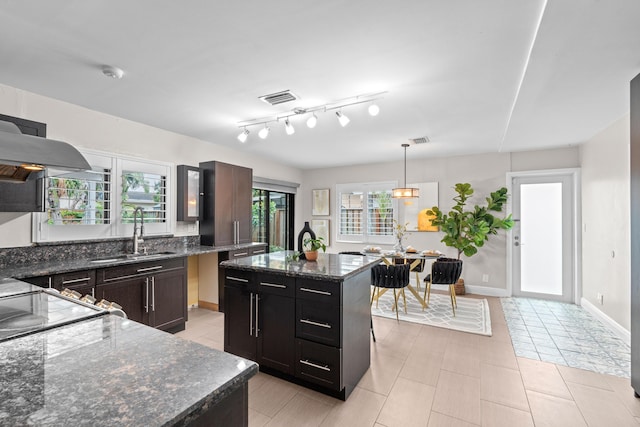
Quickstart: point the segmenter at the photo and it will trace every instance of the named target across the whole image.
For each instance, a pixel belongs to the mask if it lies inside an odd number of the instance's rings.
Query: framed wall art
[[[329,199],[330,189],[313,189],[312,192],[312,215],[317,216],[329,215],[330,213]]]
[[[326,219],[312,219],[311,222],[311,228],[315,233],[317,238],[322,237],[325,243],[328,247],[330,244],[330,231],[329,226],[330,220]]]

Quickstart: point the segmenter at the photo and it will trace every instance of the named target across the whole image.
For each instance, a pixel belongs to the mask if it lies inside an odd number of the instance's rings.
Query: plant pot
[[[454,287],[456,295],[465,295],[466,291],[465,290],[464,280],[463,278],[459,278]]]
[[[318,256],[318,251],[304,251],[306,261],[316,261]]]

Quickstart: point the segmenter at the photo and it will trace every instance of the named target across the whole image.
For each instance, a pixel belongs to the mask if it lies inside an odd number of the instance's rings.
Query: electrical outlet
[[[597,299],[600,305],[603,305],[603,294],[599,293],[597,293]]]
[[[489,275],[487,274],[483,274],[482,278],[482,282],[487,283],[489,282]]]

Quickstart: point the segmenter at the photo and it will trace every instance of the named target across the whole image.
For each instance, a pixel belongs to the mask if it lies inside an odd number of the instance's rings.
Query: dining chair
[[[399,294],[403,296],[405,314],[407,311],[406,297],[403,289],[409,284],[410,278],[410,264],[385,264],[376,265],[372,269],[372,285],[374,288],[371,301],[371,306],[375,298],[376,304],[381,293],[380,288],[393,290],[394,296],[394,303],[392,310],[396,310],[396,317],[399,322],[399,311],[398,302]]]
[[[449,291],[452,307],[453,315],[456,316],[455,309],[457,308],[457,304],[455,290],[455,284],[458,280],[462,271],[462,260],[460,260],[449,258],[439,258],[432,263],[431,273],[425,277],[425,288],[423,300],[424,298],[428,307],[430,300],[431,284],[441,284],[449,286]]]

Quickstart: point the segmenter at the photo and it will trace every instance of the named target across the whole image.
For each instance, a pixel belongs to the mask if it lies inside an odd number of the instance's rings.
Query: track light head
[[[237,138],[241,143],[245,143],[247,139],[250,132],[250,131],[245,128],[242,133],[240,133],[237,137]]]
[[[258,136],[262,139],[266,139],[270,131],[270,130],[269,126],[268,128],[265,122],[265,126],[258,132]]]
[[[376,116],[379,114],[380,110],[379,106],[377,104],[373,103],[368,107],[368,111],[371,116]]]
[[[350,119],[340,111],[338,111],[337,110],[336,115],[338,118],[339,122],[343,128],[344,127],[347,126],[350,121]]]
[[[309,128],[313,128],[316,126],[317,122],[317,117],[314,112],[311,117],[310,116],[306,123]]]
[[[288,118],[286,118],[284,124],[285,122],[285,130],[287,134],[288,135],[292,135],[295,133],[295,129],[294,128],[291,124]]]

